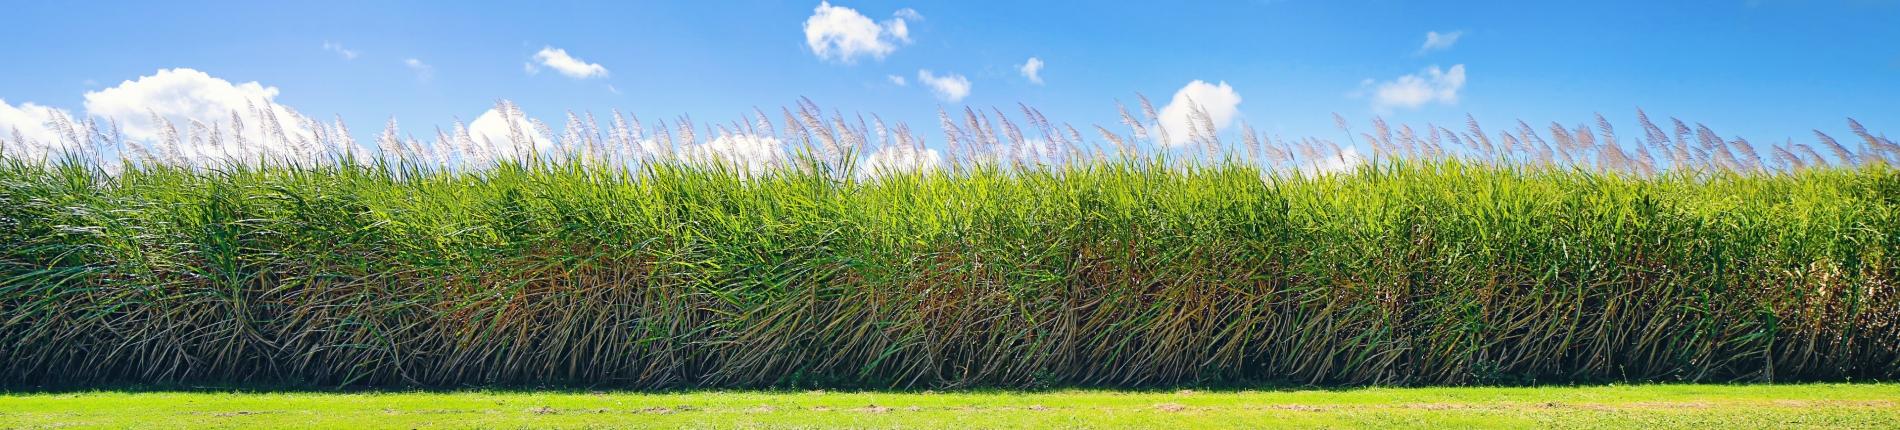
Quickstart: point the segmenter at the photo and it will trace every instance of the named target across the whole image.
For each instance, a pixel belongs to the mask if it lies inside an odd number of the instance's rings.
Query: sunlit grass
[[[0,427],[127,428],[810,428],[1358,428],[1888,428],[1900,425],[1900,389],[1893,385],[1830,385],[1754,386],[1681,385],[1515,388],[1444,388],[1254,391],[1223,390],[994,392],[743,392],[636,393],[615,391],[318,393],[283,392],[92,392],[0,395]]]

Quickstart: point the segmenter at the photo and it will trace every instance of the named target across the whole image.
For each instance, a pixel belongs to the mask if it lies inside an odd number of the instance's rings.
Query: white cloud
[[[859,57],[870,56],[880,60],[896,50],[900,44],[907,44],[911,42],[906,19],[921,20],[922,16],[914,10],[907,8],[897,11],[891,19],[877,22],[851,8],[830,5],[827,1],[822,1],[803,25],[807,45],[815,55],[822,59],[851,64]]]
[[[611,84],[607,84],[606,88],[611,94],[619,95],[623,93],[615,86]]]
[[[1025,63],[1019,66],[1019,70],[1022,75],[1033,83],[1039,85],[1043,84],[1043,80],[1040,76],[1040,70],[1044,67],[1044,62],[1036,57],[1030,57]]]
[[[1352,171],[1365,162],[1364,158],[1354,147],[1344,147],[1338,153],[1320,156],[1316,159],[1298,166],[1297,169],[1308,174],[1330,174],[1347,173]]]
[[[1435,31],[1428,31],[1424,42],[1415,54],[1422,55],[1433,51],[1437,51],[1449,49],[1455,45],[1462,36],[1463,31],[1453,31],[1446,33],[1439,33]]]
[[[415,58],[408,58],[403,61],[403,64],[416,74],[417,79],[421,81],[427,82],[432,80],[434,75],[434,71],[433,67]]]
[[[723,135],[704,143],[681,148],[680,158],[687,161],[707,164],[718,163],[741,168],[750,173],[760,173],[778,163],[782,156],[780,150],[782,141],[774,137],[742,134],[738,135]]]
[[[608,77],[609,71],[603,66],[596,63],[590,63],[572,56],[563,49],[550,47],[545,47],[534,55],[534,61],[555,71],[571,78],[582,79],[601,77]],[[527,69],[531,75],[535,72],[534,64],[528,64]]]
[[[1199,105],[1217,131],[1227,128],[1238,114],[1238,106],[1243,100],[1225,81],[1213,84],[1198,80],[1191,82],[1176,92],[1170,102],[1162,108],[1158,114],[1160,125],[1168,137],[1168,144],[1177,146],[1189,144],[1194,131],[1203,128],[1191,117],[1192,106]]]
[[[1021,145],[1004,145],[994,150],[992,154],[978,156],[997,162],[1005,163],[1018,162],[1028,163],[1032,161],[1048,162],[1054,158],[1061,150],[1056,143],[1046,139],[1034,137],[1025,138]]]
[[[887,80],[893,84],[897,86],[908,86],[908,80],[903,76],[893,74],[891,75],[887,75]]]
[[[893,13],[893,17],[908,19],[916,21],[921,21],[925,19],[919,12],[911,8],[902,8]]]
[[[537,130],[528,116],[517,108],[511,114],[492,108],[485,111],[468,124],[468,131],[473,144],[486,146],[494,156],[505,159],[524,158],[531,153],[538,154],[547,154],[556,147],[551,137],[544,135]],[[513,137],[518,131],[523,141],[517,142]]]
[[[30,158],[37,158],[45,155],[44,148],[60,146],[62,140],[52,124],[57,118],[74,119],[71,114],[62,110],[30,103],[24,103],[16,107],[7,103],[4,99],[0,99],[0,141],[5,141],[4,154],[11,156],[22,156]]]
[[[971,84],[963,75],[951,73],[939,76],[928,70],[919,70],[917,79],[920,83],[929,87],[939,98],[952,103],[958,102],[969,95],[971,88]]]
[[[338,43],[325,41],[322,46],[324,50],[335,53],[343,58],[347,60],[355,60],[358,56],[358,52],[354,50],[349,49]]]
[[[158,70],[154,75],[123,82],[116,86],[84,94],[84,106],[88,115],[117,121],[127,138],[147,142],[161,142],[167,134],[165,126],[168,121],[178,134],[184,135],[193,120],[218,128],[227,134],[220,145],[199,145],[180,139],[176,155],[195,160],[222,157],[294,156],[303,159],[316,155],[317,148],[301,147],[294,142],[308,139],[314,134],[301,114],[274,101],[280,90],[256,82],[234,83],[188,68]],[[243,135],[248,144],[240,148],[230,134],[234,114],[242,116],[245,120]],[[270,128],[282,129],[283,139],[266,130]],[[271,117],[275,117],[275,127],[270,127]],[[163,122],[153,120],[156,114]]]
[[[1431,103],[1456,104],[1459,99],[1459,94],[1466,82],[1466,74],[1464,64],[1453,65],[1449,70],[1442,70],[1436,66],[1428,67],[1419,74],[1408,74],[1391,81],[1381,82],[1366,81],[1361,85],[1370,89],[1373,97],[1373,109],[1381,111],[1388,111],[1394,108],[1417,108]]]
[[[892,173],[934,170],[942,165],[943,161],[941,154],[933,149],[900,145],[896,145],[883,148],[865,158],[858,174],[862,178],[871,178]]]

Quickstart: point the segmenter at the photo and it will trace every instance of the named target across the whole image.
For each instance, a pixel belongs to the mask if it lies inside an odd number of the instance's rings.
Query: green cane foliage
[[[108,174],[79,163],[30,163],[0,159],[0,375],[4,385],[249,383],[323,386],[924,387],[1150,386],[1192,384],[1473,384],[1617,381],[1769,381],[1894,379],[1900,362],[1900,173],[1882,164],[1767,174],[1705,173],[1619,174],[1549,166],[1442,161],[1383,162],[1335,176],[1269,172],[1242,162],[1178,166],[1162,160],[1076,162],[1059,167],[1005,167],[995,163],[861,179],[812,167],[755,175],[729,168],[657,162],[634,168],[539,160],[466,171],[384,163],[194,169],[154,165]]]

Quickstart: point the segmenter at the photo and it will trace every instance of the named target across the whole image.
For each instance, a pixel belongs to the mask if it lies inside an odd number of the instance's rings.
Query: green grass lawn
[[[696,392],[674,393],[600,392],[414,392],[382,393],[116,392],[0,394],[0,428],[272,428],[295,427],[352,428],[594,428],[645,427],[762,428],[848,427],[853,428],[1245,428],[1268,427],[1315,428],[1357,427],[1362,428],[1900,428],[1900,384],[1819,384],[1746,386],[1673,385],[1525,388],[1378,388],[1302,391],[1161,391],[1139,392],[1081,390],[1042,392]]]

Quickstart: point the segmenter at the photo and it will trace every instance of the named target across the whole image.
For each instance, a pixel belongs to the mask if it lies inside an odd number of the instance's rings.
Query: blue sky
[[[1285,135],[1341,137],[1331,126],[1334,111],[1361,123],[1375,114],[1403,123],[1459,126],[1467,112],[1494,130],[1514,122],[1583,124],[1597,111],[1633,131],[1635,108],[1706,124],[1725,135],[1773,142],[1810,139],[1812,127],[1844,135],[1845,117],[1856,117],[1877,132],[1900,126],[1900,0],[1781,0],[1542,2],[1488,1],[1459,2],[1256,0],[1166,3],[896,1],[819,1],[456,3],[339,1],[285,4],[274,2],[110,2],[82,8],[56,2],[13,2],[0,32],[0,58],[8,59],[0,78],[0,127],[19,127],[32,109],[58,109],[78,116],[135,115],[147,104],[189,104],[197,85],[221,81],[318,118],[342,117],[360,138],[369,138],[393,115],[411,132],[475,119],[502,97],[517,102],[527,114],[559,126],[566,110],[604,112],[614,108],[652,119],[689,114],[702,121],[730,121],[758,106],[771,113],[803,96],[830,108],[909,122],[937,146],[936,107],[1034,105],[1056,121],[1114,126],[1116,99],[1132,103],[1138,91],[1162,105],[1196,80],[1207,83],[1194,92],[1216,117]],[[200,72],[162,89],[106,92],[168,68]],[[920,71],[967,80],[967,95],[938,92],[920,78]],[[1043,64],[1033,81],[1021,68],[1032,56]]]

